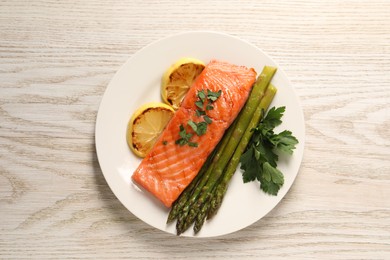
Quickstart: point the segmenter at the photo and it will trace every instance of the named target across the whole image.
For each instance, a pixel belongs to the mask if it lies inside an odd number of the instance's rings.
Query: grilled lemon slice
[[[157,139],[163,130],[174,114],[174,109],[166,104],[158,102],[154,102],[152,103],[148,103],[140,107],[136,111],[132,116],[128,124],[127,132],[126,136],[128,145],[131,150],[139,157],[145,157],[151,149],[155,143]]]
[[[197,59],[193,58],[182,58],[177,61],[171,66],[167,69],[162,78],[161,91],[162,98],[167,104],[171,106],[176,110],[179,108],[182,101],[188,90],[191,86],[195,80],[203,70],[205,66],[203,62]]]

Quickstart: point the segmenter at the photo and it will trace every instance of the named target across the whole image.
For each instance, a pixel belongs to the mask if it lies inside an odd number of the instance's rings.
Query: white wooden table
[[[2,0],[0,4],[0,259],[31,258],[79,259],[83,258],[142,259],[245,259],[276,258],[353,259],[390,259],[390,2],[385,0],[357,1],[202,1],[113,1],[103,0],[81,1],[52,1]],[[305,154],[299,174],[292,188],[279,205],[264,218],[244,230],[218,238],[195,239],[172,236],[148,226],[125,209],[110,190],[101,172],[95,152],[94,135],[96,115],[103,93],[113,75],[126,60],[143,46],[168,35],[193,30],[214,30],[237,36],[254,44],[271,56],[286,72],[297,92],[303,106],[306,128]]]

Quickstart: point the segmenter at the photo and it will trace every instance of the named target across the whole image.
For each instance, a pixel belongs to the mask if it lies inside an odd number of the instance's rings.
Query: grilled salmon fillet
[[[167,207],[171,207],[172,204],[198,173],[207,158],[221,139],[225,131],[234,120],[242,108],[256,79],[256,71],[243,66],[234,65],[226,62],[212,60],[205,68],[188,91],[181,105],[160,136],[151,150],[136,169],[132,176],[134,182],[152,194]],[[202,117],[197,116],[196,112],[199,108],[194,103],[199,100],[198,92],[203,90],[217,92],[221,89],[221,96],[212,104],[213,110],[205,110],[212,121],[208,126],[205,134],[198,136],[188,124],[189,119],[195,122],[204,121]],[[181,126],[183,126],[187,133],[192,133],[191,142],[197,143],[197,147],[175,143],[180,137]]]

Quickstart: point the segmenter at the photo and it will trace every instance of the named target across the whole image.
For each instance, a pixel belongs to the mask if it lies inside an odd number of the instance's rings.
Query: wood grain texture
[[[171,1],[114,1],[102,0],[84,1],[22,0],[18,1],[2,0],[0,7],[0,258],[109,259],[257,259],[261,257],[303,259],[390,259],[390,2],[385,0],[327,1]],[[300,98],[304,112],[306,127],[306,142],[304,158],[297,180],[283,201],[267,216],[244,230],[222,237],[206,239],[193,239],[171,236],[146,225],[126,210],[115,197],[105,182],[96,157],[94,145],[94,125],[99,104],[109,81],[124,62],[142,47],[164,36],[191,30],[211,30],[225,32],[249,41],[264,50],[285,70]]]

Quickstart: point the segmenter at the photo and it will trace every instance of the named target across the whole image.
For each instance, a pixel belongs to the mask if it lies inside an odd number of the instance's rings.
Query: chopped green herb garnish
[[[208,124],[212,123],[211,117],[207,116],[206,111],[214,109],[214,106],[210,104],[214,102],[221,96],[222,91],[220,90],[216,92],[210,91],[212,90],[207,89],[207,95],[205,90],[199,90],[197,94],[198,100],[194,102],[197,108],[198,108],[195,112],[197,117],[203,117],[204,121],[199,122],[197,123],[191,120],[188,121],[187,124],[198,136],[204,135],[206,133]],[[174,142],[181,146],[188,145],[192,147],[198,147],[198,143],[193,142],[189,141],[193,134],[187,133],[183,125],[180,125],[180,133],[179,131],[180,138]]]
[[[212,102],[216,101],[220,96],[222,92],[221,90],[220,90],[216,92],[214,92],[208,89],[207,92],[207,98]]]
[[[188,142],[188,145],[191,147],[198,147],[198,143],[192,142]]]
[[[176,139],[175,144],[177,144],[181,146],[183,146],[187,143],[189,143],[185,141],[185,140],[181,138],[177,140]]]
[[[165,140],[161,143],[164,145],[167,145],[168,142]]]
[[[209,104],[206,105],[206,110],[213,110],[214,108],[215,107]]]
[[[205,101],[206,95],[204,91],[205,90],[200,90],[202,91],[198,91],[198,95],[199,99],[203,102],[202,103]]]
[[[206,133],[207,129],[207,123],[205,122],[201,122],[197,123],[191,120],[190,119],[187,123],[194,131],[198,136],[204,135]]]
[[[209,116],[205,115],[206,116],[203,116],[204,121],[208,124],[211,124],[212,122],[211,118]]]
[[[187,133],[183,125],[180,125],[180,130],[179,134],[181,138],[175,141],[175,143],[181,145],[179,146],[183,146],[190,143],[189,142],[190,139],[193,135],[191,133]]]
[[[197,124],[191,120],[190,120],[186,123],[196,132],[197,130]]]
[[[196,115],[199,117],[203,115],[206,115],[206,112],[202,110],[196,110]]]
[[[180,130],[179,134],[181,138],[186,139],[188,139],[192,137],[192,134],[186,132],[186,131],[183,125],[180,125]]]
[[[200,99],[199,101],[196,101],[195,104],[197,107],[203,110],[203,103]]]

